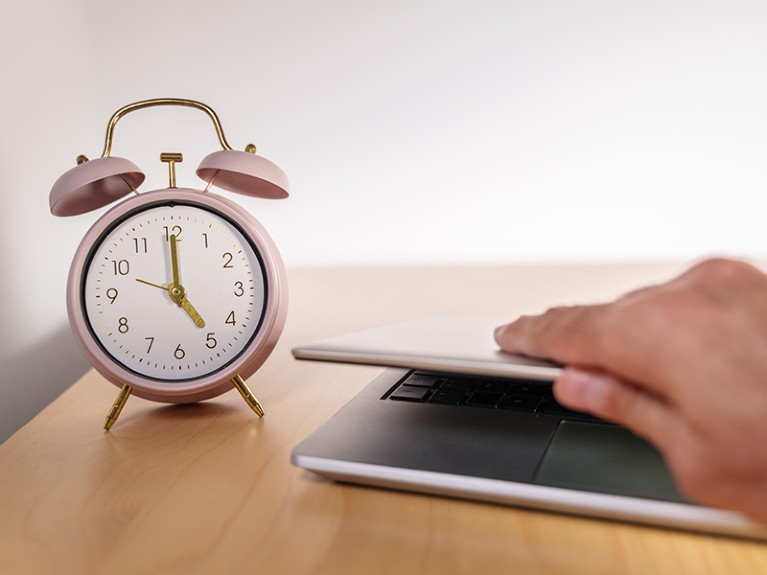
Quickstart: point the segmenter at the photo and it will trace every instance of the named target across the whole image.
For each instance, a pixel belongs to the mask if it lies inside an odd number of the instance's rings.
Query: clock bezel
[[[287,294],[284,265],[273,241],[261,224],[241,206],[219,195],[188,188],[173,188],[142,193],[115,206],[98,219],[84,236],[73,259],[68,281],[67,306],[71,326],[79,346],[94,368],[109,381],[119,387],[130,385],[137,396],[156,401],[180,403],[195,402],[217,396],[233,388],[231,381],[238,374],[245,380],[262,365],[275,346],[283,328],[287,309]],[[173,203],[188,205],[216,213],[230,221],[254,248],[264,275],[265,303],[259,325],[250,341],[235,358],[212,373],[199,377],[177,380],[157,379],[137,373],[123,364],[104,349],[90,326],[83,299],[86,272],[93,254],[109,232],[134,213]]]

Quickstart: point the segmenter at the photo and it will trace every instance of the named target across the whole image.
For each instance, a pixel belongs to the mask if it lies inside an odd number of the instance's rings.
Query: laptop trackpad
[[[659,452],[652,446],[626,429],[600,424],[566,421],[561,421],[534,477],[534,482],[552,486],[605,493],[688,503],[679,492]]]

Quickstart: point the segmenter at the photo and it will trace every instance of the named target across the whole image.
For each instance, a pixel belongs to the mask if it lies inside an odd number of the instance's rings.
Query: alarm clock
[[[288,197],[288,179],[278,166],[257,154],[251,143],[242,151],[233,150],[225,138],[218,116],[208,105],[192,100],[164,98],[131,103],[114,113],[108,124],[102,157],[92,160],[78,155],[77,166],[60,176],[50,191],[50,209],[55,216],[71,216],[95,210],[130,195],[101,216],[86,233],[73,258],[67,285],[67,310],[73,334],[84,356],[105,379],[121,388],[103,426],[109,431],[131,394],[157,402],[188,403],[209,399],[235,387],[260,418],[264,410],[244,381],[262,365],[275,346],[283,328],[287,309],[287,292],[284,267],[279,252],[266,230],[247,210],[229,199],[209,191],[214,186],[231,192],[269,199]],[[128,159],[111,156],[114,129],[119,120],[129,112],[153,106],[187,106],[203,111],[212,119],[222,149],[205,156],[195,173],[207,184],[203,189],[176,187],[176,164],[184,160],[181,152],[160,153],[160,160],[168,164],[169,184],[166,189],[138,192],[145,175]]]

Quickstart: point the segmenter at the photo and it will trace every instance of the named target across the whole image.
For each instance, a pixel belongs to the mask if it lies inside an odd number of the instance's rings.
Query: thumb
[[[554,392],[557,400],[569,407],[594,414],[604,419],[622,424],[663,450],[670,437],[682,432],[682,419],[667,402],[639,387],[602,372],[566,367],[555,383]]]

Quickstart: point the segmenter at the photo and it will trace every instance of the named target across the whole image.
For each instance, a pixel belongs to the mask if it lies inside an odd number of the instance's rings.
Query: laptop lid
[[[503,353],[493,339],[494,328],[502,324],[501,320],[472,317],[435,316],[397,324],[389,325],[327,339],[293,348],[292,353],[298,359],[397,367],[404,367],[469,374],[508,377],[521,377],[549,381],[555,379],[562,369],[556,363]]]

